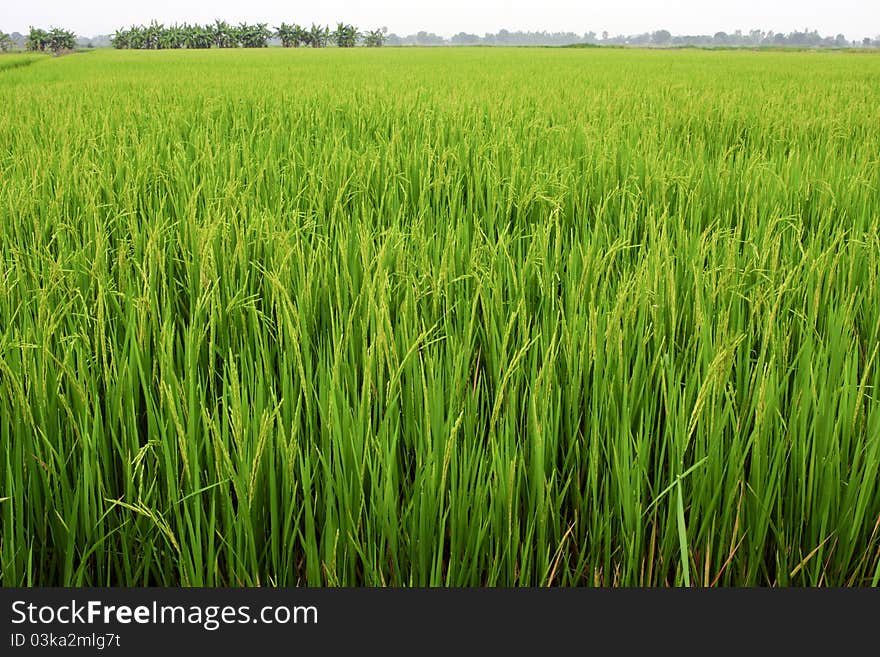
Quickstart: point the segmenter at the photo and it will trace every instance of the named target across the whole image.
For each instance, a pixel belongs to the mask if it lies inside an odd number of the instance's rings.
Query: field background
[[[270,49],[261,51],[95,52],[0,67],[0,502],[0,585],[878,585],[880,571],[880,56],[873,54],[523,49]]]

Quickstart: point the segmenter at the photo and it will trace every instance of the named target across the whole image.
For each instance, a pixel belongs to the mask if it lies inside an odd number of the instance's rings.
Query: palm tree
[[[7,52],[11,50],[15,45],[10,35],[0,31],[0,51]]]

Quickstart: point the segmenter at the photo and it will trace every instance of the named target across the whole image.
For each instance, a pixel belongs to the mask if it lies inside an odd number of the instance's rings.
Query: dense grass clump
[[[861,54],[478,49],[343,51],[269,49],[264,51],[106,52],[49,60],[0,74],[0,158],[0,582],[4,585],[877,585],[880,569],[880,56]]]
[[[35,54],[10,53],[0,55],[0,73],[2,73],[17,68],[29,65],[45,59],[45,55]],[[4,103],[6,106],[1,111],[5,112],[9,110],[9,105],[13,99],[9,99],[8,95],[4,95]]]

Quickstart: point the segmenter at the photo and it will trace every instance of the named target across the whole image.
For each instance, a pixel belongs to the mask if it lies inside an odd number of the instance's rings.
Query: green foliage
[[[296,24],[291,25],[283,23],[276,28],[275,34],[282,42],[282,47],[298,47],[307,44],[308,36],[308,31]]]
[[[311,47],[316,48],[326,47],[330,40],[331,34],[329,26],[320,26],[313,23],[307,34],[307,42]]]
[[[50,45],[48,32],[42,29],[31,27],[26,42],[26,50],[33,52],[44,52],[48,50]]]
[[[0,61],[0,72],[10,71],[10,70],[31,65],[40,61],[44,61],[41,55],[29,53],[26,54],[20,53],[18,54],[6,54]]]
[[[48,31],[37,28],[31,27],[26,42],[26,50],[33,52],[52,52],[56,54],[75,49],[76,45],[76,38],[73,32],[59,28],[53,28]]]
[[[163,30],[158,37],[158,49],[178,49],[186,46],[186,32],[183,26],[175,24]]]
[[[13,41],[11,36],[1,31],[0,32],[0,51],[4,52],[8,52],[14,49],[15,45]]]
[[[110,40],[114,48],[119,49],[126,49],[134,47],[131,45],[132,39],[131,30],[117,29],[110,39]]]
[[[269,38],[273,35],[266,23],[262,23],[251,25],[241,23],[238,27],[237,35],[239,41],[244,48],[263,48],[267,47]]]
[[[880,239],[877,228],[880,199],[880,56],[805,53],[464,49],[379,50],[350,57],[335,49],[139,53],[103,51],[0,73],[0,94],[16,98],[16,109],[0,125],[0,247],[0,585],[34,585],[876,585],[880,576]]]
[[[223,21],[217,20],[213,27],[214,45],[220,48],[234,48],[239,45],[241,34],[240,28],[236,28]]]
[[[378,29],[367,31],[363,36],[364,45],[368,47],[381,47],[387,42],[387,28],[380,28]]]
[[[204,49],[213,47],[224,48],[234,48],[239,46],[247,48],[265,48],[272,37],[277,36],[285,47],[298,47],[303,44],[315,47],[325,47],[331,39],[330,27],[313,25],[310,31],[298,25],[282,23],[273,33],[266,23],[250,24],[242,23],[237,26],[218,20],[211,26],[186,25],[166,27],[155,22],[148,26],[133,26],[126,30],[117,30],[111,40],[116,49],[175,49],[179,48]],[[345,47],[355,46],[359,34],[353,26],[340,24],[340,32],[334,33],[334,38]]]
[[[216,37],[214,30],[211,26],[204,26],[183,24],[184,46],[189,49],[208,49],[215,43]]]
[[[359,32],[355,26],[339,22],[333,34],[333,38],[337,46],[341,48],[348,48],[355,47],[360,36]]]

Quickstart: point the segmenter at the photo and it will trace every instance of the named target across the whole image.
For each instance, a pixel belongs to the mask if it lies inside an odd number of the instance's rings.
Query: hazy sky
[[[463,0],[330,0],[322,2],[291,0],[0,0],[0,30],[25,32],[29,25],[65,27],[85,36],[113,32],[116,28],[157,19],[161,22],[210,22],[217,17],[232,22],[268,22],[273,26],[282,21],[330,24],[342,19],[363,28],[385,26],[402,36],[422,29],[449,36],[462,30],[479,34],[505,29],[562,31],[633,34],[665,28],[676,34],[701,34],[757,28],[782,32],[805,28],[818,29],[824,36],[842,33],[851,39],[880,35],[880,0]]]

